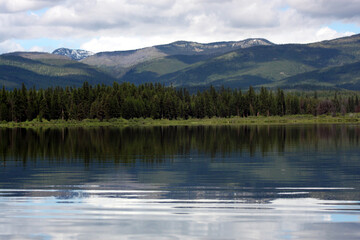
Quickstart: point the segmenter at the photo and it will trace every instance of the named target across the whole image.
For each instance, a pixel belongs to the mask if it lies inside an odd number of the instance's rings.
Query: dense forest
[[[0,93],[0,121],[10,121],[19,122],[35,120],[72,119],[76,120],[91,119],[132,118],[177,119],[223,117],[239,116],[243,117],[260,115],[267,116],[279,115],[311,114],[315,115],[344,113],[351,112],[360,112],[359,97],[355,94],[345,97],[339,97],[336,92],[331,99],[318,98],[316,92],[311,95],[287,93],[280,89],[273,92],[265,88],[256,91],[251,86],[245,93],[238,89],[221,88],[217,89],[211,87],[204,91],[191,95],[187,89],[178,89],[171,87],[166,87],[160,84],[146,84],[137,86],[129,83],[115,83],[111,86],[100,85],[92,86],[85,82],[81,88],[68,87],[64,88],[59,87],[36,90],[35,88],[27,89],[23,83],[22,89],[6,90],[4,87]]]

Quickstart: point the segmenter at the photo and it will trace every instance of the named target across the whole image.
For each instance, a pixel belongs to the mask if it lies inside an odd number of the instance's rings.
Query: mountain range
[[[94,54],[85,50],[57,49],[52,54],[33,52],[19,52],[0,55],[0,83],[9,88],[19,87],[23,81],[26,86],[41,88],[52,86],[80,86],[85,80],[92,84],[111,84],[115,81],[120,82],[130,82],[137,84],[156,82],[176,87],[203,88],[212,85],[216,87],[221,86],[243,88],[265,86],[271,88],[277,88],[305,90],[324,89],[339,89],[360,90],[360,34],[348,37],[308,44],[289,44],[277,45],[265,39],[247,39],[242,41],[220,42],[204,44],[193,42],[181,41],[129,51],[102,52]]]

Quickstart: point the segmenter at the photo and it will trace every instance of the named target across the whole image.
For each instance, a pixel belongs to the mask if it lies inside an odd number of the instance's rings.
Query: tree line
[[[173,87],[167,87],[163,85],[150,83],[137,86],[130,83],[115,83],[111,86],[100,85],[92,86],[85,82],[80,88],[66,87],[54,87],[37,90],[35,88],[27,89],[23,83],[21,89],[7,90],[3,87],[0,93],[0,121],[12,121],[17,122],[30,121],[35,119],[42,120],[52,120],[57,119],[70,120],[97,119],[101,120],[115,118],[131,118],[176,119],[223,117],[239,116],[244,117],[261,115],[266,116],[278,116],[302,114],[311,114],[316,115],[355,112],[360,112],[359,97],[354,94],[348,97],[338,97],[336,92],[332,99],[319,99],[316,94],[309,96],[300,96],[290,93],[286,93],[280,89],[272,91],[263,87],[257,92],[251,85],[245,93],[238,89],[221,88],[217,89],[211,87],[204,91],[192,94],[185,88],[177,89]]]

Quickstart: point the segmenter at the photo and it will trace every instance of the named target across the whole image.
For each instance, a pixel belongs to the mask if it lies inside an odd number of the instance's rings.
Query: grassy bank
[[[42,122],[36,120],[18,123],[12,122],[1,122],[0,127],[12,128],[19,127],[29,128],[44,127],[92,127],[109,126],[116,127],[139,126],[205,126],[238,125],[275,125],[298,124],[337,124],[350,123],[355,124],[360,123],[360,114],[348,114],[345,116],[334,116],[336,117],[325,115],[320,116],[304,115],[294,115],[281,117],[277,116],[263,117],[264,116],[241,118],[242,117],[222,118],[189,119],[186,120],[182,119],[171,120],[165,119],[152,119],[148,118],[144,119],[142,118],[126,120],[121,118],[117,119],[112,119],[101,121],[94,119],[87,119],[82,121],[70,120],[67,121],[61,120],[42,121]]]

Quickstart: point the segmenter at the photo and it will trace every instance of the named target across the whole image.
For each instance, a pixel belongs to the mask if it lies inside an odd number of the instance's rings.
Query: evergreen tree
[[[347,112],[354,112],[355,110],[355,101],[353,96],[351,96],[348,98],[347,105]]]
[[[194,113],[196,118],[204,118],[206,116],[205,109],[205,103],[204,96],[198,90],[198,92],[195,99],[194,106]]]
[[[42,119],[50,120],[50,111],[45,95],[45,93],[42,93],[41,96],[39,106],[39,120],[42,121]]]
[[[252,86],[250,86],[248,91],[247,94],[247,103],[249,111],[249,115],[253,115],[252,116],[256,115],[256,108],[255,110],[256,104],[256,95],[254,90]]]
[[[37,94],[35,88],[33,88],[29,91],[28,96],[27,103],[26,114],[27,120],[31,121],[32,120],[36,118],[38,114],[39,110],[39,104],[37,100]]]
[[[26,110],[27,104],[26,89],[24,83],[21,90],[14,89],[13,93],[12,91],[11,109],[12,121],[17,122],[21,122],[26,120]]]
[[[11,120],[10,115],[10,105],[8,99],[8,93],[6,91],[4,85],[3,87],[0,96],[0,120],[3,121],[9,121]]]
[[[277,104],[276,105],[276,110],[277,108],[276,113],[277,115],[281,116],[285,115],[286,107],[285,102],[285,98],[283,90],[279,89],[277,91],[276,100]]]
[[[270,106],[271,102],[269,100],[269,94],[267,90],[263,87],[261,87],[259,98],[259,108],[260,114],[264,116],[268,116],[270,111]]]
[[[270,91],[269,96],[269,100],[270,106],[269,111],[269,115],[276,115],[277,113],[277,104],[276,99],[272,91]]]

